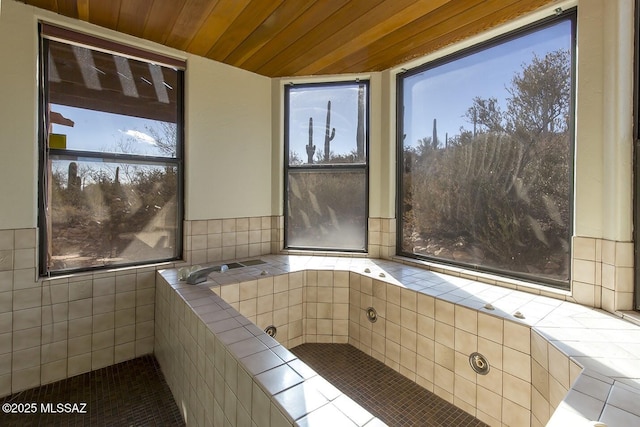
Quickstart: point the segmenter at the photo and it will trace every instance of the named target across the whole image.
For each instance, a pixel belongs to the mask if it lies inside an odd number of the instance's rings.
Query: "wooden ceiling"
[[[385,70],[486,30],[550,3],[555,0],[18,0],[27,4],[165,45],[270,77],[355,73]]]

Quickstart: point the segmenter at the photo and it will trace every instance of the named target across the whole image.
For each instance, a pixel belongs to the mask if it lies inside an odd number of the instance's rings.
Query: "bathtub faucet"
[[[225,264],[220,265],[201,268],[197,270],[190,273],[187,277],[186,282],[193,285],[203,282],[207,280],[207,276],[212,272],[217,272],[215,271],[223,272],[228,270],[230,268]]]

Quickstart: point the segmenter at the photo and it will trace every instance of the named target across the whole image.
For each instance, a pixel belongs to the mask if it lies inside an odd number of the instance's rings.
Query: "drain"
[[[265,333],[271,337],[275,337],[277,333],[277,328],[273,325],[269,325],[271,326],[267,326],[264,330]]]
[[[481,353],[475,352],[469,355],[469,362],[473,370],[480,375],[484,375],[488,374],[490,367],[488,360]]]
[[[375,323],[377,320],[377,314],[376,310],[372,307],[368,307],[366,310],[367,319],[372,323]]]

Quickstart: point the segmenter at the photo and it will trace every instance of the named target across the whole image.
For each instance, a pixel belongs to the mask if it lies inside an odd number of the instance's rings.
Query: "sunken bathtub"
[[[581,368],[591,357],[574,357],[563,343],[572,339],[563,324],[567,315],[591,315],[617,321],[613,316],[558,299],[500,287],[392,261],[357,258],[269,255],[261,257],[264,263],[226,271],[213,271],[202,284],[190,285],[178,279],[177,269],[158,272],[156,299],[155,352],[161,368],[188,425],[235,425],[277,426],[309,425],[329,419],[339,426],[341,420],[357,420],[356,425],[385,425],[361,407],[352,414],[342,412],[334,402],[343,394],[286,350],[301,344],[318,342],[349,343],[429,390],[490,425],[539,426],[560,421],[569,391],[592,371],[599,380],[602,373]],[[595,416],[572,412],[573,421],[592,421]]]

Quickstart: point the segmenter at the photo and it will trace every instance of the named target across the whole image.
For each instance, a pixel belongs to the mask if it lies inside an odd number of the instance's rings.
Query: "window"
[[[355,251],[366,251],[368,206],[367,200],[368,152],[368,82],[357,81],[330,84],[290,85],[285,88],[285,248]]]
[[[41,120],[40,139],[41,147],[40,170],[40,271],[42,275],[177,259],[181,253],[182,229],[182,109],[183,63],[47,25],[41,25]]]
[[[398,78],[398,152],[399,211],[398,252],[412,257],[428,259],[566,287],[569,279],[572,224],[573,128],[573,71],[575,12],[565,14],[407,72]]]

